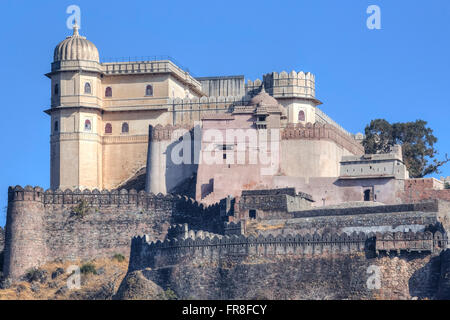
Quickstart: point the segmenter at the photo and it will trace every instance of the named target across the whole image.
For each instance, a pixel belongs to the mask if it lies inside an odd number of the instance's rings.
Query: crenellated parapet
[[[187,223],[183,223],[185,224],[181,224],[171,225],[168,230],[167,237],[168,240],[173,240],[200,239],[210,238],[217,237],[221,238],[223,236],[218,234],[206,231],[200,230],[194,231],[196,230],[189,229],[189,227]]]
[[[406,251],[409,252],[432,252],[447,248],[448,242],[447,234],[436,231],[434,234],[428,231],[426,232],[396,232],[376,233],[376,251],[378,252],[382,251],[389,252],[393,251],[398,252]]]
[[[247,95],[252,95],[260,90],[262,84],[264,83],[265,90],[271,94],[275,98],[300,98],[315,99],[315,77],[313,73],[300,71],[299,72],[293,71],[289,72],[283,71],[279,73],[277,72],[268,73],[263,76],[263,80],[257,79],[254,81],[248,80],[245,86],[246,88]]]
[[[230,256],[238,257],[288,255],[290,256],[303,255],[346,254],[371,251],[378,252],[383,251],[430,252],[439,251],[447,247],[447,236],[439,232],[432,234],[431,232],[403,233],[388,234],[355,232],[351,234],[344,233],[340,234],[312,234],[280,235],[276,236],[270,235],[265,236],[261,235],[257,237],[240,235],[223,236],[198,234],[183,239],[179,238],[168,239],[164,241],[149,241],[150,237],[140,236],[133,238],[130,266],[134,269],[149,267],[160,267],[180,263],[186,259],[191,262],[197,259],[204,259],[215,260]]]
[[[15,201],[34,201],[43,202],[44,200],[44,189],[38,186],[34,187],[28,185],[24,187],[19,186],[11,187],[8,188],[8,202]]]
[[[229,112],[235,105],[244,105],[248,102],[244,96],[227,96],[209,97],[203,96],[200,98],[195,97],[191,99],[187,97],[183,99],[179,98],[169,99],[168,104],[168,110],[173,113],[173,122],[176,124],[186,124],[193,125],[195,121],[200,121],[204,115],[214,113],[222,113]]]
[[[244,96],[214,96],[206,97],[208,96],[203,96],[199,98],[198,97],[188,98],[190,97],[182,98],[169,98],[167,103],[176,107],[179,106],[188,106],[186,107],[195,106],[200,106],[201,109],[208,109],[223,108],[227,106],[230,106],[234,104],[240,104],[248,102],[246,101]]]
[[[282,131],[281,136],[283,140],[302,140],[306,139],[315,140],[329,140],[346,149],[356,155],[364,155],[364,147],[357,141],[353,137],[346,134],[332,125],[317,123],[308,123],[304,126],[301,122],[297,124],[290,124]]]
[[[293,256],[304,255],[318,255],[336,253],[349,253],[364,252],[369,243],[370,235],[362,233],[354,233],[350,235],[326,234],[322,235],[316,233],[312,234],[282,235],[275,236],[271,235],[265,236],[261,235],[257,237],[240,235],[186,238],[188,239],[168,239],[164,241],[149,241],[149,237],[143,236],[133,237],[130,261],[130,269],[135,270],[148,267],[155,268],[187,262],[192,263],[197,260],[217,261],[227,257],[238,257],[243,258],[251,256],[258,256],[265,257],[285,255]]]
[[[152,193],[147,193],[143,190],[139,192],[133,189],[129,190],[124,189],[118,190],[104,190],[100,191],[96,189],[92,191],[88,189],[82,190],[78,189],[72,190],[68,189],[64,191],[60,189],[53,190],[49,189],[45,191],[40,187],[34,187],[28,186],[24,187],[18,186],[8,188],[8,202],[23,201],[34,201],[43,203],[46,206],[57,206],[76,205],[82,202],[89,206],[102,207],[109,207],[114,206],[132,208],[155,209],[161,210],[171,208],[175,205],[178,208],[186,210],[202,212],[206,213],[215,211],[219,212],[220,204],[216,204],[207,206],[191,198],[184,196],[168,194],[164,195],[160,193],[156,195]]]
[[[150,133],[151,137],[151,141],[171,141],[171,140],[180,138],[183,134],[189,131],[193,128],[191,125],[184,125],[180,124],[176,125],[167,125],[163,126],[159,124],[154,127],[153,126]],[[178,133],[175,136],[174,133]]]
[[[141,234],[149,234],[154,239],[165,239],[168,233],[167,228],[171,225],[182,225],[187,222],[197,231],[189,230],[184,238],[210,237],[215,234],[224,232],[221,203],[207,206],[187,196],[155,194],[132,190],[64,190],[44,190],[39,187],[9,187],[5,249],[5,275],[18,280],[27,270],[57,258],[70,259],[88,259],[107,256],[117,253],[128,255],[132,237]]]
[[[244,235],[245,233],[245,221],[240,220],[242,221],[233,222],[233,221],[224,223],[224,234],[229,236],[232,235]]]

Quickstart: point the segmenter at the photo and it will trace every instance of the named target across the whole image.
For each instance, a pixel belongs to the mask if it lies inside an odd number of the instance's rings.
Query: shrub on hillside
[[[37,281],[38,281],[42,283],[46,282],[48,278],[48,272],[45,270],[44,270],[37,268],[32,268],[27,271],[25,275],[25,279],[26,281],[31,283]]]
[[[80,271],[81,273],[86,275],[87,274],[92,274],[96,275],[97,273],[97,271],[95,265],[89,262],[84,264],[83,264],[80,269]]]
[[[116,261],[121,262],[125,261],[125,256],[119,253],[116,253],[115,255],[114,253],[113,260],[118,260]]]

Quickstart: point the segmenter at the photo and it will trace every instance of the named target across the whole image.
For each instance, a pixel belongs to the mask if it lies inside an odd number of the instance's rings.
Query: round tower
[[[101,84],[102,70],[99,60],[99,54],[95,45],[80,34],[76,22],[73,28],[73,35],[68,37],[57,45],[54,51],[54,60],[51,66],[51,72],[45,75],[51,79],[51,108],[45,112],[51,116],[51,136],[50,140],[51,148],[51,180],[50,184],[52,189],[81,188],[102,188],[102,152],[100,131],[101,123],[101,115],[102,93]]]
[[[13,280],[17,280],[30,269],[38,266],[46,262],[46,251],[44,233],[44,192],[42,188],[37,187],[33,188],[29,186],[24,188],[17,186],[13,188],[11,186],[8,191],[8,205],[4,255],[4,262],[3,271],[5,275]]]
[[[270,94],[287,110],[287,122],[295,124],[300,123],[304,125],[307,123],[314,123],[319,119],[316,119],[316,106],[323,104],[315,96],[315,77],[312,73],[306,72],[308,73],[293,71],[289,73],[284,71],[280,73],[274,72],[264,75],[263,81]]]

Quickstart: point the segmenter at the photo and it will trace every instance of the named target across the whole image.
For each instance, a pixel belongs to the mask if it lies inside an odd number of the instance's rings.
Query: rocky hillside
[[[127,271],[128,261],[121,254],[114,257],[101,259],[87,262],[64,262],[58,261],[47,264],[37,269],[31,270],[25,275],[21,281],[12,285],[7,281],[3,280],[0,284],[0,300],[106,300],[111,299],[116,292]],[[74,265],[80,267],[79,277],[77,277],[69,272]],[[75,287],[79,278],[79,287]]]
[[[229,300],[239,299],[258,300],[417,300],[446,299],[450,298],[450,265],[449,261],[450,251],[446,251],[440,255],[435,255],[413,253],[396,256],[367,257],[364,253],[292,257],[294,256],[246,258],[242,256],[224,258],[219,261],[202,260],[192,261],[185,260],[180,263],[160,268],[146,268],[128,273],[119,288],[115,298],[120,299],[157,299],[163,290],[170,291],[172,297],[184,300]]]

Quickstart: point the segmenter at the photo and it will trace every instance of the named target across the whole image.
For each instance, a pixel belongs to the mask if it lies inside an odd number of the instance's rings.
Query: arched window
[[[59,125],[58,121],[55,121],[54,124],[54,132],[58,132],[59,130]]]
[[[298,121],[305,121],[305,114],[303,110],[300,110],[298,116]]]
[[[85,83],[84,92],[86,94],[91,94],[91,86],[89,82],[87,82]]]
[[[146,96],[153,96],[153,89],[152,85],[147,85],[146,90]]]
[[[122,125],[122,133],[128,133],[129,131],[129,127],[128,123],[124,122]]]
[[[87,131],[91,131],[91,121],[87,119],[86,121],[85,119],[84,130]]]
[[[105,91],[105,97],[112,97],[112,89],[111,87],[107,87]]]
[[[111,134],[112,132],[112,125],[109,123],[108,122],[105,126],[105,134]]]
[[[59,85],[57,84],[55,84],[54,89],[54,94],[57,95],[59,94]]]

